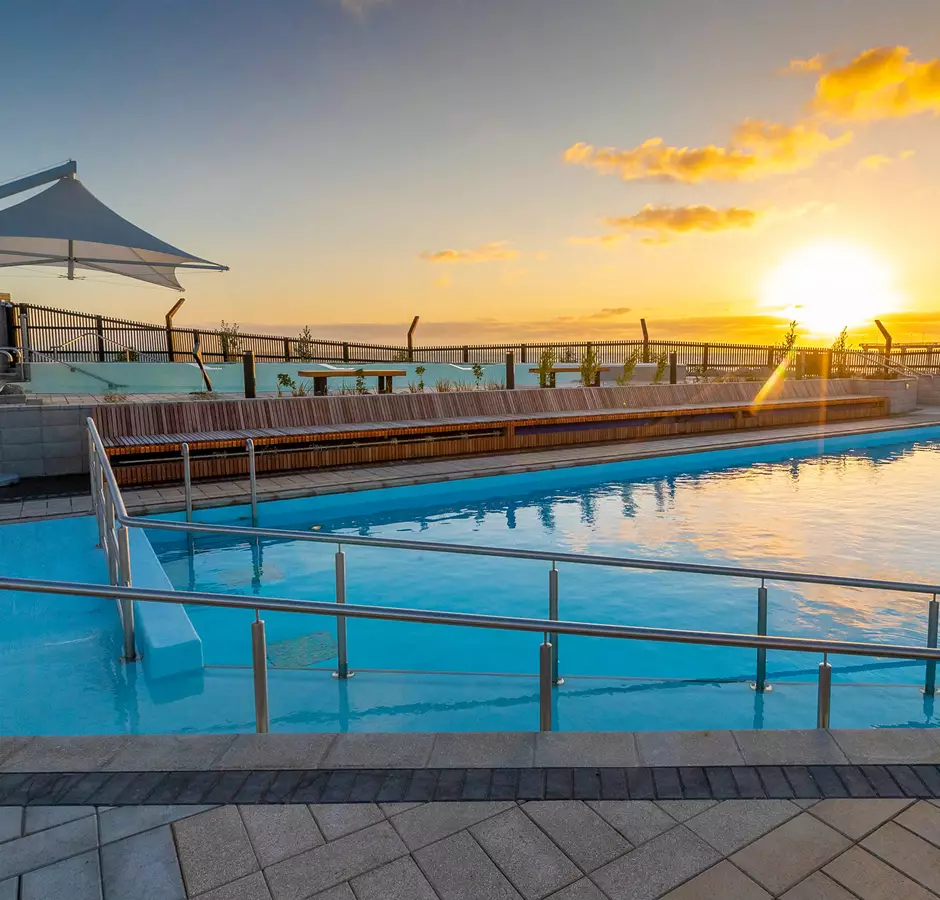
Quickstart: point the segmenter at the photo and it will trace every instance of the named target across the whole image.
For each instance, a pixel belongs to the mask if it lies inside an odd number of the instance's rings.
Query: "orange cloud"
[[[584,317],[589,320],[608,320],[623,317],[631,312],[631,307],[619,307],[613,308],[607,307]]]
[[[611,245],[629,238],[633,232],[651,232],[652,236],[641,238],[642,243],[658,245],[668,243],[678,235],[696,232],[712,233],[736,229],[748,229],[753,227],[760,217],[759,213],[749,209],[735,207],[719,209],[704,205],[678,207],[647,205],[638,213],[631,216],[610,218],[603,220],[610,227],[618,230],[614,233],[585,238],[571,238],[572,243]]]
[[[666,146],[661,138],[653,138],[632,149],[599,148],[583,143],[572,145],[563,156],[567,164],[583,165],[604,174],[617,174],[624,180],[647,180],[690,183],[709,181],[727,182],[750,181],[771,175],[795,172],[811,167],[820,156],[846,145],[852,138],[850,131],[834,138],[825,133],[818,125],[806,122],[790,126],[754,119],[747,119],[734,130],[729,147],[708,146],[699,148]]]
[[[829,119],[868,121],[909,116],[929,112],[940,114],[940,58],[926,61],[911,59],[911,50],[902,46],[873,48],[862,53],[845,66],[831,71],[821,77],[817,83],[815,97],[812,103],[813,111]]]
[[[856,170],[863,172],[876,172],[889,165],[907,160],[915,155],[915,151],[903,151],[895,157],[892,157],[881,154],[872,154],[861,159],[856,165]]]
[[[808,59],[795,59],[790,61],[787,66],[780,70],[781,74],[793,75],[812,73],[823,71],[828,65],[831,58],[830,54],[819,53]]]
[[[463,250],[447,249],[434,252],[426,251],[420,254],[420,258],[428,262],[453,264],[458,263],[475,263],[511,260],[516,259],[519,255],[518,251],[508,247],[506,240],[488,243],[474,249]]]

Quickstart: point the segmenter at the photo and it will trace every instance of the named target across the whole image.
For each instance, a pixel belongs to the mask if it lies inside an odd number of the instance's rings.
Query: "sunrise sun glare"
[[[794,320],[811,333],[821,335],[835,335],[845,326],[854,327],[899,308],[900,302],[890,269],[871,252],[861,247],[845,243],[826,242],[814,244],[800,249],[785,259],[766,281],[762,294],[763,304],[789,320]]]

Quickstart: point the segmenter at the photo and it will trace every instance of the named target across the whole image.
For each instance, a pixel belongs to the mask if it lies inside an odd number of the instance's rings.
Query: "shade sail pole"
[[[77,162],[70,159],[67,163],[21,178],[0,186],[0,199],[5,198],[60,179],[66,177],[74,178],[77,173]]]
[[[74,264],[75,260],[74,255],[74,241],[70,239],[68,242],[68,266],[67,273],[68,280],[74,280]]]

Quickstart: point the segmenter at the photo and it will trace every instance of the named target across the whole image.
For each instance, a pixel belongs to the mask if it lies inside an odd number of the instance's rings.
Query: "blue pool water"
[[[300,530],[736,564],[933,583],[939,582],[940,428],[754,448],[262,504],[260,525]],[[328,617],[265,612],[269,649],[278,665],[269,672],[272,730],[533,730],[538,721],[536,669],[540,637],[470,629],[349,620],[350,682],[333,680],[335,621]],[[151,682],[138,667],[119,664],[120,635],[113,603],[0,593],[0,733],[205,732],[253,729],[249,612],[188,608],[204,646],[206,669],[193,675]],[[560,643],[560,668],[567,681],[555,691],[555,726],[563,730],[811,727],[815,724],[816,656],[779,652],[767,655],[772,692],[758,696],[747,686],[754,673],[753,651],[566,637]],[[539,616],[547,612],[548,564],[346,546],[350,602]],[[563,619],[753,633],[757,584],[743,580],[561,565],[559,610]],[[198,535],[191,550],[185,541],[152,529],[148,535],[174,587],[266,596],[333,599],[333,546],[290,541],[262,545]],[[924,645],[926,596],[771,582],[769,632]],[[833,727],[940,726],[932,701],[922,697],[923,664],[841,657],[834,662]],[[0,527],[0,567],[7,574],[104,582],[106,576],[90,518]],[[245,524],[249,510],[239,507],[196,513],[201,520]]]

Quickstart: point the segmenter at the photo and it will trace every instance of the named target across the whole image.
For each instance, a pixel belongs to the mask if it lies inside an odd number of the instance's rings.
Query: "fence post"
[[[338,615],[336,619],[337,631],[337,671],[333,673],[333,678],[346,679],[353,676],[348,669],[346,623],[345,616]],[[345,555],[340,546],[335,555],[336,604],[343,605],[346,601],[346,574]]]
[[[284,350],[284,354],[285,362],[291,362],[291,357],[290,338],[284,338],[283,342]]]
[[[252,661],[256,724],[256,733],[268,733],[270,725],[269,718],[265,626],[256,609],[256,619],[251,626]]]
[[[134,603],[133,599],[121,598],[120,603],[122,616],[124,660],[129,662],[137,659],[135,638]],[[129,545],[129,529],[122,524],[117,530],[118,558],[118,583],[122,586],[131,586],[130,550]]]
[[[255,399],[257,395],[256,388],[256,373],[255,356],[253,350],[248,350],[243,355],[244,387],[245,397],[249,399]]]
[[[506,389],[510,390],[515,389],[515,368],[514,353],[510,351],[506,353]]]
[[[105,348],[103,328],[103,318],[100,314],[95,316],[96,328],[98,362],[105,362]]]
[[[775,347],[772,346],[768,347],[767,363],[767,367],[771,369],[775,368]]]
[[[934,595],[928,606],[928,625],[927,648],[937,649],[938,644],[938,624],[940,624],[940,603],[937,599],[937,595]],[[936,693],[936,661],[928,661],[926,665],[926,672],[924,694],[930,696]]]
[[[342,344],[342,357],[344,362],[349,362],[350,358],[349,343],[344,341]]]
[[[817,716],[817,728],[830,728],[831,693],[831,686],[832,668],[828,661],[828,655],[824,653],[824,660],[819,665]]]
[[[677,384],[677,353],[672,351],[669,355],[669,372],[670,384],[673,385]]]
[[[833,350],[830,348],[825,351],[823,358],[822,370],[819,377],[829,380],[832,376],[833,356]]]
[[[645,318],[641,318],[641,325],[643,336],[643,340],[642,363],[649,363],[650,361],[649,336]]]
[[[543,732],[552,731],[552,678],[551,674],[552,664],[552,645],[545,634],[545,639],[540,646],[539,659],[539,730]]]
[[[520,345],[520,360],[522,364],[527,364],[527,345],[524,343]]]
[[[702,363],[701,362],[702,372],[702,376],[706,375],[708,367],[709,346],[706,342],[703,346]]]

